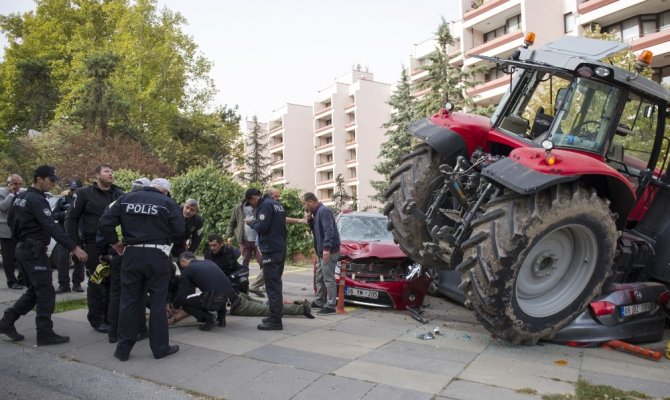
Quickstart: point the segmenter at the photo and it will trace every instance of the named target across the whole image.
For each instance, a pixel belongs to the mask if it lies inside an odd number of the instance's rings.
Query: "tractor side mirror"
[[[649,118],[650,118],[653,116],[654,112],[654,107],[649,105],[648,105],[644,107],[643,113],[644,117]]]

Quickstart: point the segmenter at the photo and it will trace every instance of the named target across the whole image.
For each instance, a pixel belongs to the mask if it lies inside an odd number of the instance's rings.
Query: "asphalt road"
[[[64,400],[85,399],[116,400],[122,398],[131,398],[135,400],[176,400],[202,398],[193,396],[181,390],[158,384],[145,380],[140,380],[127,375],[70,360],[47,352],[26,347],[2,340],[0,344],[0,398],[7,400]]]

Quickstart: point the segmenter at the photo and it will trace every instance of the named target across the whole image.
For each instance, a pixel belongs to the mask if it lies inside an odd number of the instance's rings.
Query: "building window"
[[[670,66],[664,66],[666,67],[654,68],[653,71],[652,80],[656,81],[655,82],[667,85],[670,85]]]
[[[487,82],[505,76],[505,75],[499,68],[495,67],[494,67],[485,72],[484,77],[484,81]]]
[[[522,15],[518,14],[506,20],[506,24],[493,30],[484,33],[483,38],[485,43],[509,33],[519,30],[521,27],[521,16]]]
[[[564,15],[564,29],[565,33],[569,33],[574,31],[576,22],[574,13],[568,13]]]
[[[622,41],[631,41],[639,38],[643,36],[657,32],[661,30],[670,29],[670,10],[667,10],[658,14],[647,14],[635,16],[608,26],[604,27],[603,31],[614,34]]]

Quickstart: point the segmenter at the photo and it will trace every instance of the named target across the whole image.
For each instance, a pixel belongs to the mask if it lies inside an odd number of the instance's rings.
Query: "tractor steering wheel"
[[[583,138],[581,139],[592,140],[596,136],[597,132],[601,125],[601,121],[592,120],[584,121],[574,128],[574,135]],[[593,130],[585,128],[589,125],[595,125]]]

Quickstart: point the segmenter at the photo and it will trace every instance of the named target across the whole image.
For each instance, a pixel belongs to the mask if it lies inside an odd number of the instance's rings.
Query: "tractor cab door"
[[[662,165],[656,165],[652,158],[655,142],[660,121],[659,105],[652,100],[630,93],[626,102],[613,139],[606,155],[607,163],[628,178],[632,185],[636,188],[644,171],[648,169],[653,170],[658,178],[662,171],[657,169]]]
[[[654,100],[630,92],[614,136],[606,156],[607,163],[626,177],[637,190],[637,204],[629,216],[629,221],[635,223],[643,218],[653,198],[659,189],[658,185],[649,184],[651,180],[659,181],[666,172],[669,141],[665,109],[665,105]]]

